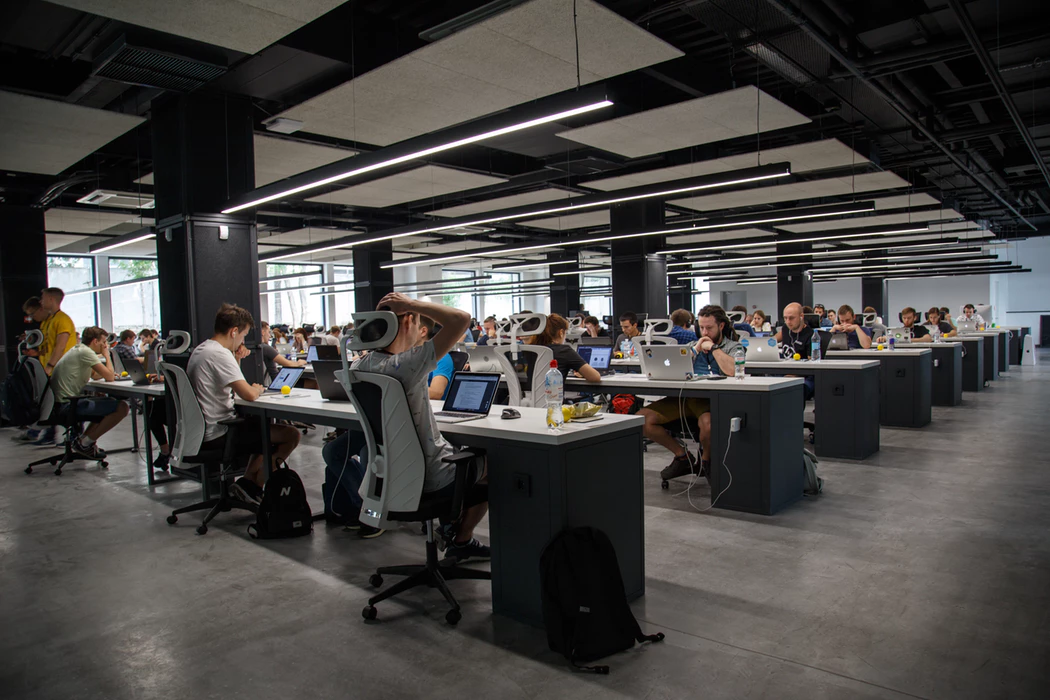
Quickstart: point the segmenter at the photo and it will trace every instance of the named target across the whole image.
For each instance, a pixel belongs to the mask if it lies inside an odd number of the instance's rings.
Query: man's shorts
[[[659,400],[644,407],[658,414],[662,419],[660,423],[672,422],[680,419],[684,416],[688,418],[699,419],[702,414],[710,412],[710,400],[706,398],[685,398],[681,399],[668,397]]]
[[[118,399],[107,397],[101,398],[83,399],[77,402],[77,419],[84,420],[96,422],[117,411],[119,403]],[[63,410],[68,411],[69,404],[66,404]]]

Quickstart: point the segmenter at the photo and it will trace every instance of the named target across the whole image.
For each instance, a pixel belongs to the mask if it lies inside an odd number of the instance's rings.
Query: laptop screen
[[[286,385],[293,388],[298,381],[304,370],[301,368],[282,368],[269,386],[269,390],[275,391],[279,391]]]
[[[479,373],[455,372],[444,403],[443,410],[487,415],[491,406],[496,390],[499,386],[500,374],[494,373]]]
[[[612,349],[611,347],[604,347],[593,346],[584,348],[589,351],[587,357],[583,356],[581,351],[581,355],[588,364],[595,369],[601,370],[609,368],[610,364]]]
[[[310,345],[308,351],[306,360],[308,363],[312,363],[318,360],[317,348],[318,346],[314,345]]]

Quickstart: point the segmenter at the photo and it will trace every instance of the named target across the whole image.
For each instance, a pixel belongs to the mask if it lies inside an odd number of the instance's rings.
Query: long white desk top
[[[902,348],[898,346],[895,350],[860,349],[848,350],[844,351],[840,350],[832,350],[827,352],[828,357],[883,357],[889,355],[917,356],[925,354],[930,354],[932,351],[928,348]]]
[[[107,382],[100,380],[90,380],[85,388],[92,390],[121,395],[137,395],[164,396],[166,392],[165,384],[161,383],[142,385],[136,385],[130,379]]]
[[[512,441],[561,446],[603,435],[615,433],[628,428],[640,428],[644,422],[642,417],[614,414],[602,414],[602,420],[588,423],[567,423],[559,433],[552,433],[546,426],[546,408],[514,407],[522,414],[520,419],[503,420],[500,416],[505,407],[493,405],[488,417],[459,423],[438,423],[443,434],[461,436],[477,436]],[[295,389],[290,396],[264,396],[253,402],[235,399],[236,406],[245,408],[262,407],[275,413],[307,417],[322,423],[324,418],[342,420],[357,420],[357,414],[351,402],[335,402],[323,400],[317,390]],[[441,410],[443,402],[439,400],[430,402],[435,411]]]
[[[745,368],[768,369],[781,369],[788,373],[794,368],[814,368],[824,370],[842,371],[847,370],[860,370],[878,367],[880,363],[876,360],[838,360],[834,361],[826,360],[811,361],[807,360],[785,360],[780,362],[770,361],[749,361],[745,363]]]
[[[802,384],[803,380],[798,378],[746,376],[742,381],[729,376],[726,380],[709,380],[701,379],[685,381],[669,380],[651,380],[641,374],[616,374],[603,376],[601,383],[592,383],[579,378],[568,378],[565,385],[577,391],[587,389],[601,391],[603,386],[626,387],[644,396],[649,389],[659,392],[676,392],[684,388],[711,391],[751,391],[766,392],[779,390]]]
[[[983,331],[976,331],[960,333],[957,334],[958,337],[984,337],[997,336],[1003,333],[1010,332],[1006,329],[996,328],[998,329],[991,329]]]

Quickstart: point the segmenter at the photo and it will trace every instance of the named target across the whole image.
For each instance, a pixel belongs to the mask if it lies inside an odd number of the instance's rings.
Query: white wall
[[[751,312],[756,308],[763,310],[768,316],[776,320],[780,320],[784,304],[780,304],[777,298],[777,288],[776,283],[748,285],[739,285],[735,283],[711,283],[711,303],[721,304],[721,291],[745,292],[747,296],[746,305]],[[859,279],[845,279],[833,282],[821,283],[814,286],[814,303],[822,303],[828,308],[837,308],[843,304],[848,304],[859,312],[861,308],[861,283]]]
[[[710,304],[721,304],[721,292],[728,291],[746,293],[746,306],[749,312],[759,308],[775,320],[781,316],[777,310],[776,283],[747,285],[741,286],[735,283],[710,283]]]
[[[958,316],[965,304],[972,303],[977,305],[990,303],[989,275],[977,275],[973,276],[923,279],[919,278],[913,279],[889,280],[887,284],[888,288],[887,311],[890,317],[884,320],[887,325],[892,326],[891,319],[896,320],[901,309],[910,306],[921,312],[925,312],[933,306],[948,306],[954,316]]]
[[[1038,345],[1040,316],[1050,314],[1050,238],[1044,237],[1015,242],[998,250],[1000,258],[1009,259],[1033,270],[1027,273],[1000,275],[992,275],[990,281],[992,293],[995,297],[994,319],[997,324],[1011,326],[1030,326]]]
[[[862,285],[859,278],[845,278],[834,281],[814,284],[813,297],[814,304],[823,304],[827,310],[836,310],[843,305],[850,305],[858,315],[862,310]]]

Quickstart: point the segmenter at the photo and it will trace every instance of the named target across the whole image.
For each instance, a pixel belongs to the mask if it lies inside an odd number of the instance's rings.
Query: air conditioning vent
[[[144,195],[136,193],[98,189],[78,199],[77,203],[114,208],[137,209],[154,209],[154,198],[150,195]]]
[[[150,49],[129,45],[122,36],[117,42],[99,57],[95,64],[92,75],[120,82],[183,92],[190,92],[226,73],[226,67]]]

